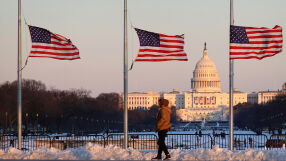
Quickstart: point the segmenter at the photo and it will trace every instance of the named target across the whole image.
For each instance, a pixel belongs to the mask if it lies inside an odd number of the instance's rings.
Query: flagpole
[[[124,0],[124,148],[127,149],[128,147],[128,111],[127,107],[128,101],[128,60],[127,43],[127,0]]]
[[[229,112],[230,116],[229,121],[229,149],[232,150],[233,150],[233,78],[234,74],[233,67],[234,69],[234,64],[233,60],[230,59],[230,54],[229,57]],[[234,24],[233,9],[233,0],[230,0],[230,25],[232,25]]]
[[[22,65],[21,40],[21,0],[18,0],[18,66],[17,73],[18,71],[17,77],[18,81],[17,86],[18,84],[18,90],[17,97],[18,95],[17,105],[18,123],[18,149],[22,150],[21,146],[22,132],[22,86],[21,88],[22,80],[22,70],[21,72]]]

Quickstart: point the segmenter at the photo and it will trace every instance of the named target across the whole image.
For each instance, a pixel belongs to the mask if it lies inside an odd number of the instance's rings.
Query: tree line
[[[22,84],[22,116],[23,132],[30,132],[40,131],[45,132],[96,132],[110,132],[114,131],[121,132],[123,131],[123,120],[122,97],[117,93],[101,93],[95,98],[89,95],[92,92],[82,89],[61,90],[55,89],[47,89],[46,85],[40,81],[27,79],[23,79]],[[0,129],[5,132],[17,131],[17,81],[1,83],[0,86]],[[154,130],[155,123],[154,118],[157,112],[158,106],[154,105],[148,110],[133,110],[128,112],[129,130],[131,131]],[[172,121],[176,121],[176,114],[174,106],[173,109]]]
[[[234,122],[236,126],[243,129],[245,128],[250,129],[256,131],[260,133],[262,129],[268,129],[269,131],[276,130],[281,131],[281,129],[286,127],[286,93],[281,93],[281,94],[277,96],[274,100],[269,102],[265,104],[252,104],[248,103],[240,104],[234,107]]]

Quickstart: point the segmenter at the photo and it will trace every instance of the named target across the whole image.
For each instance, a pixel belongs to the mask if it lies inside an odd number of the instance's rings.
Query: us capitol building
[[[208,51],[205,44],[202,58],[198,61],[195,68],[193,72],[193,78],[191,78],[191,89],[185,92],[180,92],[176,89],[169,93],[159,93],[155,92],[139,93],[128,93],[128,109],[134,110],[135,109],[148,109],[154,105],[158,105],[158,98],[164,98],[169,100],[169,105],[177,108],[177,113],[180,118],[185,121],[200,120],[204,119],[208,116],[212,114],[219,113],[223,118],[224,113],[228,113],[229,101],[229,93],[222,93],[220,83],[221,83],[215,63],[210,59],[208,55]],[[233,96],[233,104],[234,106],[240,103],[244,103],[248,101],[248,100],[253,103],[262,103],[261,98],[259,93],[251,93],[248,99],[248,93],[240,92],[238,89],[234,89]],[[272,92],[271,95],[272,97],[277,95],[277,92]],[[259,97],[261,99],[257,101]]]

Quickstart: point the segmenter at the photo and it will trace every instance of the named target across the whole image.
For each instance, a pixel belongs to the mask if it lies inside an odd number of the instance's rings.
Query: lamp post
[[[7,130],[8,124],[8,112],[6,112],[5,115],[5,132]]]
[[[25,114],[26,124],[26,131],[28,134],[28,113]]]
[[[61,128],[63,123],[63,119],[64,117],[62,113],[61,115],[60,126],[59,124],[58,128],[59,126],[58,131],[61,132],[63,131],[59,130],[59,129],[63,129]]]
[[[38,133],[38,119],[39,115],[40,114],[36,113],[36,130]]]
[[[45,122],[44,122],[46,127],[44,128],[47,128],[42,131],[46,130],[45,131],[45,132],[48,131],[48,122],[47,124],[48,120],[47,122],[48,118],[48,114],[45,114]]]

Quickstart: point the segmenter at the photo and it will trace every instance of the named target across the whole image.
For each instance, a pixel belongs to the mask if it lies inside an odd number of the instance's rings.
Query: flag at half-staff
[[[260,60],[264,58],[273,56],[281,52],[282,50],[283,37],[282,34],[282,29],[281,27],[276,25],[273,29],[262,27],[261,28],[255,27],[251,27],[235,26],[231,25],[230,28],[230,59],[258,59]]]
[[[140,44],[139,52],[135,60],[136,61],[158,62],[161,61],[187,61],[187,55],[184,50],[184,35],[174,35],[174,36],[156,33],[143,30],[136,28],[135,29],[139,38]]]
[[[32,45],[29,57],[35,57],[52,58],[62,60],[69,60],[80,59],[79,52],[79,51],[76,46],[74,46],[70,40],[60,35],[51,32],[46,29],[45,29],[38,27],[33,26],[29,26],[30,33],[32,41]]]

